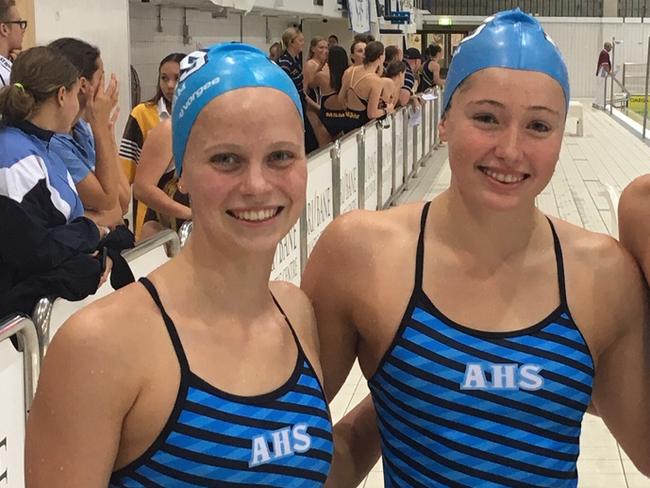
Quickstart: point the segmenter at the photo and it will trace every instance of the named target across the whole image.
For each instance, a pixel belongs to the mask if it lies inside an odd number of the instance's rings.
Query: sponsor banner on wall
[[[341,193],[340,200],[340,214],[359,208],[358,201],[358,147],[356,137],[349,137],[340,145],[340,189]]]
[[[314,246],[320,235],[325,228],[333,219],[332,165],[329,152],[325,152],[314,159],[310,161],[308,166],[309,174],[307,186],[306,214],[307,236],[307,255],[309,256]]]

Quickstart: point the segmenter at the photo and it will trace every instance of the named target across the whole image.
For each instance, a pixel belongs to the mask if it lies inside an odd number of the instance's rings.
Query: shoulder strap
[[[567,295],[566,293],[565,274],[563,260],[563,256],[559,238],[551,220],[547,217],[553,235],[558,281],[561,303],[564,307],[568,307]]]
[[[425,230],[428,212],[430,207],[431,202],[429,201],[425,203],[422,211],[416,256],[415,283],[415,290],[422,290],[423,280],[424,254],[424,244]]]
[[[299,339],[297,334],[288,317],[272,292],[270,292],[272,298],[276,306],[284,318],[286,323],[287,323],[296,343],[297,348],[298,350],[298,354],[302,354],[305,358],[305,354],[303,350]]]
[[[163,306],[158,293],[152,282],[147,277],[142,277],[139,281],[146,289],[159,309],[163,318],[166,327],[179,362],[181,369],[181,373],[190,371],[189,364],[175,326],[172,320],[166,312]]]

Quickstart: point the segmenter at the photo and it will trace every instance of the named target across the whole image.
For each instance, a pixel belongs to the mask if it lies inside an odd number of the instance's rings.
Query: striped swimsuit
[[[594,371],[594,364],[586,342],[573,320],[568,308],[560,243],[552,225],[560,290],[560,305],[546,319],[531,327],[511,332],[484,332],[465,327],[452,321],[440,312],[423,291],[422,285],[425,225],[429,204],[423,210],[417,253],[414,291],[395,337],[369,384],[377,413],[382,442],[385,487],[577,487],[577,462],[582,418],[590,401]]]
[[[156,487],[182,488],[209,487],[280,487],[285,488],[322,487],[328,475],[333,453],[332,423],[321,385],[288,320],[285,316],[299,350],[295,368],[290,378],[284,385],[272,392],[254,397],[244,397],[226,393],[210,385],[191,371],[175,326],[165,311],[152,283],[144,277],[141,282],[147,289],[160,310],[180,364],[181,380],[175,405],[165,426],[155,441],[142,455],[127,466],[113,473],[109,488]]]

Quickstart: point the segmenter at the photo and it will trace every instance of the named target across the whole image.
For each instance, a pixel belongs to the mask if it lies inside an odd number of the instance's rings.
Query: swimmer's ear
[[[447,117],[445,113],[438,124],[439,134],[440,140],[443,142],[447,142],[446,125]]]

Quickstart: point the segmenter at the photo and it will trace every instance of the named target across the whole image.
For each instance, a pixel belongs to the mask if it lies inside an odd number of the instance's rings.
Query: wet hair
[[[278,49],[280,51],[279,54],[281,54],[282,50],[282,44],[279,42],[274,42],[269,48],[269,55],[271,55],[271,54],[274,49]]]
[[[375,39],[373,35],[369,34],[356,34],[354,37],[354,42],[363,42],[367,44],[371,42],[375,41]]]
[[[379,59],[384,53],[384,46],[381,42],[377,41],[370,41],[366,46],[364,57],[364,64],[367,65]]]
[[[429,45],[425,53],[429,56],[427,57],[433,58],[439,53],[442,51],[442,47],[436,44],[433,44]]]
[[[317,46],[319,42],[326,41],[327,41],[324,37],[319,36],[313,37],[310,42],[309,53],[308,59],[312,59],[314,56],[314,51]]]
[[[156,93],[153,97],[145,102],[151,104],[157,104],[162,97],[163,99],[163,93],[160,87],[160,76],[163,65],[169,62],[174,62],[180,65],[180,62],[184,59],[186,55],[182,53],[171,53],[163,58],[159,64],[158,71],[158,75],[156,84],[157,88]]]
[[[84,77],[90,81],[98,68],[98,60],[100,56],[100,50],[96,47],[89,44],[81,40],[73,38],[60,38],[47,45],[50,47],[57,50],[76,67],[80,76]]]
[[[15,0],[0,0],[0,21],[5,20],[10,20],[6,18],[10,9],[11,8],[16,6]]]
[[[392,61],[396,59],[400,51],[400,50],[397,46],[393,45],[390,45],[385,48],[385,62],[388,64]]]
[[[289,27],[283,32],[282,37],[282,41],[284,49],[286,50],[291,42],[298,36],[303,33],[297,28],[293,27]]]
[[[399,75],[406,70],[406,66],[402,61],[394,60],[387,64],[384,74],[384,77],[393,78]]]
[[[328,55],[328,63],[330,74],[330,84],[333,90],[334,90],[338,93],[341,89],[342,85],[342,78],[345,71],[349,67],[348,57],[345,49],[339,46],[334,46],[330,48]]]
[[[62,86],[69,90],[78,81],[79,73],[73,64],[57,50],[44,46],[30,48],[19,55],[12,66],[9,85],[0,90],[0,113],[2,117],[3,124],[12,124],[26,120],[36,112],[43,103],[55,95]]]

